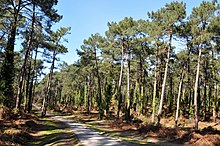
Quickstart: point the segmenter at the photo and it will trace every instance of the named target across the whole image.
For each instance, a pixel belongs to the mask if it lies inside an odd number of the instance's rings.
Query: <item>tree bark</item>
[[[214,48],[212,51],[212,63],[211,68],[212,74],[211,72],[214,83],[213,81],[213,86],[215,83],[214,89],[215,87],[215,91],[213,105],[213,122],[216,122],[217,115],[217,111],[218,105],[217,107],[218,99],[218,85],[216,79],[217,81],[217,75],[216,74],[218,73],[215,73],[214,64],[214,57],[215,59],[214,54]]]
[[[185,65],[182,71],[180,80],[178,92],[177,105],[176,112],[175,123],[175,127],[177,127],[179,114],[180,98],[181,96],[182,86],[184,77],[184,73]]]
[[[169,73],[170,85],[170,89],[169,93],[170,91],[169,98],[171,98],[166,100],[169,101],[169,112],[171,115],[171,112],[173,116],[172,109],[173,103],[175,103],[175,99],[174,101],[173,97],[174,99],[173,94],[173,79],[172,75],[170,71],[170,67],[169,69]]]
[[[203,87],[204,85],[204,90],[202,99],[202,103],[203,109],[202,107],[203,120],[207,119],[206,118],[206,105],[207,91],[207,80],[208,82],[207,75],[207,68],[208,64],[207,66],[207,61],[203,62],[205,63],[204,66],[205,64],[204,71],[204,82]]]
[[[16,36],[17,27],[18,19],[21,7],[21,0],[18,0],[18,3],[15,7],[13,4],[14,10],[13,15],[13,19],[14,19],[11,25],[10,35],[9,33],[8,38],[8,39],[5,50],[5,57],[3,63],[2,62],[1,75],[3,83],[3,94],[5,98],[3,100],[3,105],[4,105],[10,109],[12,109],[13,108],[15,104],[14,95],[14,91],[13,86],[15,73],[14,72],[14,47]]]
[[[139,54],[139,71],[138,82],[139,88],[138,92],[139,90],[138,97],[136,103],[136,109],[138,109],[140,115],[141,111],[141,106],[142,108],[141,103],[141,99],[143,98],[142,95],[143,79],[143,64],[142,59],[143,61],[141,54]]]
[[[25,100],[26,98],[24,106],[24,112],[26,113],[28,108],[28,104],[29,100],[28,102],[29,98],[29,94],[30,86],[31,70],[31,65],[32,67],[31,62],[32,61],[29,62],[28,71],[26,85],[26,89],[25,94],[26,92]]]
[[[41,110],[41,115],[43,118],[46,114],[47,109],[48,105],[48,101],[50,94],[51,83],[53,71],[55,63],[56,55],[56,51],[53,51],[52,64],[50,70],[50,74],[49,72],[46,88],[47,86],[46,94],[44,98],[43,97],[43,102]]]
[[[218,105],[217,107],[218,99],[218,85],[216,82],[215,89],[215,93],[213,105],[214,105],[213,110],[213,122],[216,122],[217,114],[217,109]]]
[[[88,85],[87,89],[88,88],[87,92],[88,90],[87,97],[87,112],[89,115],[90,111],[90,104],[91,90],[91,78],[89,75],[88,78],[87,85],[88,83],[87,87]]]
[[[95,62],[96,70],[98,81],[98,99],[99,113],[99,118],[102,119],[104,115],[103,105],[102,104],[102,98],[101,85],[101,81],[99,73],[99,69],[98,65],[97,56],[96,49],[94,49],[95,57]]]
[[[130,92],[130,63],[129,56],[130,58],[130,53],[127,53],[126,60],[128,65],[127,68],[127,103],[126,108],[127,106],[126,115],[126,120],[129,121],[130,121],[130,107],[131,103]]]
[[[198,130],[198,112],[197,97],[198,85],[199,77],[200,63],[202,48],[202,41],[199,46],[199,50],[198,61],[197,66],[196,79],[194,89],[194,114],[195,118],[194,116],[195,120],[195,130]]]
[[[161,95],[159,107],[157,117],[157,121],[158,119],[157,123],[159,126],[160,122],[160,119],[162,114],[162,110],[164,97],[166,82],[168,69],[170,57],[171,44],[172,40],[172,30],[170,33],[169,44],[167,53],[167,57],[165,69],[165,72],[163,80]]]
[[[26,49],[24,61],[22,67],[20,74],[18,85],[17,93],[16,102],[16,111],[18,111],[20,109],[22,97],[23,83],[25,77],[26,71],[26,66],[29,58],[31,46],[32,44],[34,30],[35,18],[35,3],[33,3],[32,18],[31,28],[30,35],[29,34],[27,49]]]
[[[152,119],[151,120],[153,124],[155,121],[156,106],[156,94],[157,90],[156,92],[157,88],[157,70],[156,72],[157,68],[155,65],[155,69],[154,82],[153,96],[152,105]]]
[[[31,75],[30,89],[29,92],[28,107],[28,112],[29,114],[32,109],[32,105],[34,97],[35,87],[34,83],[34,79],[38,77],[34,74],[36,74],[35,69],[36,71],[36,66],[37,54],[38,52],[36,47],[35,53],[34,62]],[[36,84],[36,81],[35,82]]]
[[[124,62],[124,46],[122,43],[121,57],[122,58],[121,61],[121,67],[119,80],[118,87],[118,92],[117,90],[118,94],[117,92],[118,103],[118,107],[117,116],[119,119],[121,107],[122,97],[121,89],[122,83],[123,72]]]
[[[158,45],[156,45],[157,49],[156,51],[155,66],[154,81],[153,97],[152,102],[152,112],[151,119],[152,123],[155,123],[155,119],[156,109],[156,103],[157,89],[157,73],[158,59]]]

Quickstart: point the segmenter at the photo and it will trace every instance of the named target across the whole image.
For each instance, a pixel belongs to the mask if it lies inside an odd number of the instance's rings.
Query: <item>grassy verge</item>
[[[36,109],[33,114],[29,114],[21,113],[8,116],[13,118],[1,119],[0,122],[0,145],[12,145],[25,146],[50,145],[79,145],[79,142],[75,134],[69,129],[68,125],[65,124],[59,121],[54,120],[50,117],[43,118],[39,118],[39,114]]]
[[[33,131],[35,131],[31,134],[34,138],[35,139],[31,142],[29,142],[29,145],[79,145],[79,142],[77,138],[74,133],[70,130],[68,126],[63,123],[58,121],[54,121],[53,119],[49,118],[44,118],[43,120],[42,118],[36,126],[35,125]]]
[[[98,120],[98,113],[91,113],[89,114],[81,112],[75,112],[72,116],[68,117],[68,119],[86,124],[89,127],[99,132],[99,133],[115,137],[127,142],[132,143],[139,145],[152,145],[156,144],[161,145],[173,145],[184,144],[191,145],[195,144],[199,145],[205,142],[207,146],[208,145],[220,145],[220,129],[219,122],[215,123],[209,122],[200,122],[199,124],[201,128],[199,131],[194,131],[192,125],[187,125],[183,127],[178,127],[176,128],[172,126],[173,120],[171,119],[162,119],[163,126],[158,126],[151,124],[147,122],[141,122],[137,121],[127,122],[122,119],[111,118],[107,118],[103,120]]]
[[[91,122],[90,124],[86,124],[86,126],[97,131],[101,134],[102,134],[116,138],[126,142],[138,145],[156,146],[156,144],[155,144],[141,140],[139,140],[134,138],[133,139],[131,135],[122,134],[124,133],[121,131],[110,130],[108,129],[102,128],[98,126],[94,125]]]

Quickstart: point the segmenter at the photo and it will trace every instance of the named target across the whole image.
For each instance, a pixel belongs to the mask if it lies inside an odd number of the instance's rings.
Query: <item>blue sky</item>
[[[174,1],[172,0],[59,0],[58,5],[55,7],[60,15],[63,15],[63,19],[58,23],[53,26],[53,29],[56,29],[60,27],[66,27],[71,26],[71,33],[65,37],[68,39],[69,43],[64,44],[68,49],[69,52],[67,54],[60,56],[61,60],[66,62],[71,65],[74,61],[78,60],[78,55],[77,57],[76,49],[80,49],[84,39],[87,39],[90,35],[95,33],[99,33],[103,36],[107,28],[107,23],[113,21],[117,22],[121,20],[125,17],[132,17],[137,20],[140,19],[147,19],[147,12],[155,11],[162,7],[167,3]],[[193,7],[197,7],[203,0],[182,0],[186,3],[187,9],[188,16]]]

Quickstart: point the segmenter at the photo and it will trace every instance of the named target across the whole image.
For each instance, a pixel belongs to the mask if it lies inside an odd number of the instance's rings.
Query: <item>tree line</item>
[[[1,47],[0,56],[0,104],[4,109],[3,114],[7,115],[8,112],[12,112],[13,110],[17,113],[22,112],[26,112],[30,113],[35,93],[36,84],[40,75],[43,74],[42,70],[44,67],[44,62],[52,62],[51,70],[53,70],[55,60],[57,60],[57,54],[63,53],[67,53],[67,48],[63,45],[63,41],[67,41],[63,37],[70,32],[70,27],[62,27],[55,31],[51,29],[53,25],[61,20],[62,16],[58,14],[56,9],[53,7],[57,5],[58,0],[10,0],[0,0],[0,49]],[[43,56],[43,60],[39,58],[39,54]],[[43,114],[46,108],[42,108]],[[50,85],[48,83],[48,91]],[[47,101],[47,97],[45,97],[45,101]],[[18,48],[22,50],[17,51]]]
[[[218,115],[220,101],[219,98],[219,50],[220,21],[219,4],[217,1],[204,1],[197,7],[192,9],[190,16],[186,16],[186,3],[174,1],[155,11],[149,12],[147,20],[135,20],[131,17],[126,17],[122,20],[118,22],[109,22],[107,31],[103,37],[97,33],[92,35],[84,41],[77,53],[80,57],[78,61],[70,65],[63,63],[60,72],[54,72],[51,84],[50,103],[52,107],[61,104],[78,108],[89,112],[94,109],[98,110],[101,119],[105,116],[109,116],[114,113],[118,118],[122,117],[129,121],[142,115],[150,117],[152,122],[159,125],[162,116],[166,117],[171,116],[175,116],[175,126],[178,126],[178,117],[182,115],[195,121],[195,129],[198,129],[198,121],[212,118],[214,122]],[[45,77],[38,86],[37,96],[42,97],[46,94],[43,91],[46,80]]]
[[[77,53],[80,58],[74,63],[70,65],[64,62],[61,66],[60,71],[54,72],[58,53],[64,53],[68,50],[62,44],[62,38],[68,33],[70,28],[62,28],[54,32],[50,30],[52,23],[61,19],[54,9],[39,13],[39,8],[36,14],[42,22],[38,27],[42,31],[36,31],[37,21],[34,19],[34,30],[31,25],[30,19],[20,18],[21,12],[18,13],[16,25],[23,33],[15,33],[20,36],[24,35],[25,41],[21,44],[25,47],[21,53],[16,54],[18,59],[22,60],[20,64],[13,62],[10,57],[12,53],[15,58],[15,53],[10,42],[11,41],[9,33],[5,36],[1,32],[4,39],[1,52],[2,56],[1,71],[1,100],[4,105],[8,107],[14,107],[18,110],[22,109],[26,111],[33,101],[33,97],[37,100],[42,103],[42,117],[46,114],[47,108],[59,107],[59,105],[64,105],[83,110],[89,113],[93,110],[98,110],[100,119],[106,116],[116,115],[119,118],[123,118],[130,122],[133,119],[138,118],[142,115],[151,118],[151,123],[160,124],[161,117],[166,117],[171,116],[175,117],[175,126],[178,126],[178,119],[180,115],[188,118],[194,120],[196,131],[198,128],[198,120],[207,120],[211,118],[215,121],[218,116],[220,100],[219,97],[219,72],[220,68],[219,61],[220,27],[220,15],[219,11],[220,5],[216,0],[211,1],[203,1],[199,6],[192,9],[189,16],[186,15],[186,3],[175,1],[167,4],[156,11],[148,12],[146,20],[135,20],[131,17],[126,17],[122,20],[118,22],[109,22],[107,32],[102,36],[98,33],[92,35],[84,41]],[[47,60],[51,66],[49,72],[39,83],[36,79],[38,75],[42,72],[43,66],[42,62]],[[35,57],[40,47],[43,50],[44,60],[37,60]],[[49,15],[46,20],[39,16],[41,14]],[[56,20],[49,17],[52,14],[57,14]],[[35,1],[36,7],[47,6],[47,5],[40,5]],[[25,6],[34,8],[34,3]],[[15,5],[8,5],[7,10]],[[28,20],[28,25],[21,25]],[[19,7],[19,3],[16,3],[15,8]],[[8,21],[14,22],[13,17]],[[48,5],[55,4],[55,3],[48,2]],[[18,92],[14,96],[12,91]],[[13,22],[6,26],[12,26]],[[13,72],[17,69],[17,75]],[[32,31],[33,36],[29,37]],[[7,30],[14,31],[13,28]],[[8,42],[11,47],[7,47]],[[29,59],[25,59],[27,55]]]

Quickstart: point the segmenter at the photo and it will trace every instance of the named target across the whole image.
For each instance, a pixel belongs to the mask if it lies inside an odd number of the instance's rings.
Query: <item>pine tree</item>
[[[46,114],[47,109],[48,105],[48,102],[51,97],[50,98],[51,87],[51,83],[53,72],[55,66],[55,62],[57,55],[57,54],[61,53],[65,53],[67,52],[67,48],[61,44],[62,40],[66,41],[68,41],[64,39],[66,38],[62,38],[66,35],[69,34],[70,28],[71,27],[61,27],[56,31],[51,33],[50,36],[49,40],[47,41],[43,44],[45,48],[46,48],[53,52],[52,53],[51,59],[52,59],[50,70],[47,81],[46,86],[46,94],[44,98],[43,99],[41,115],[43,118]]]

